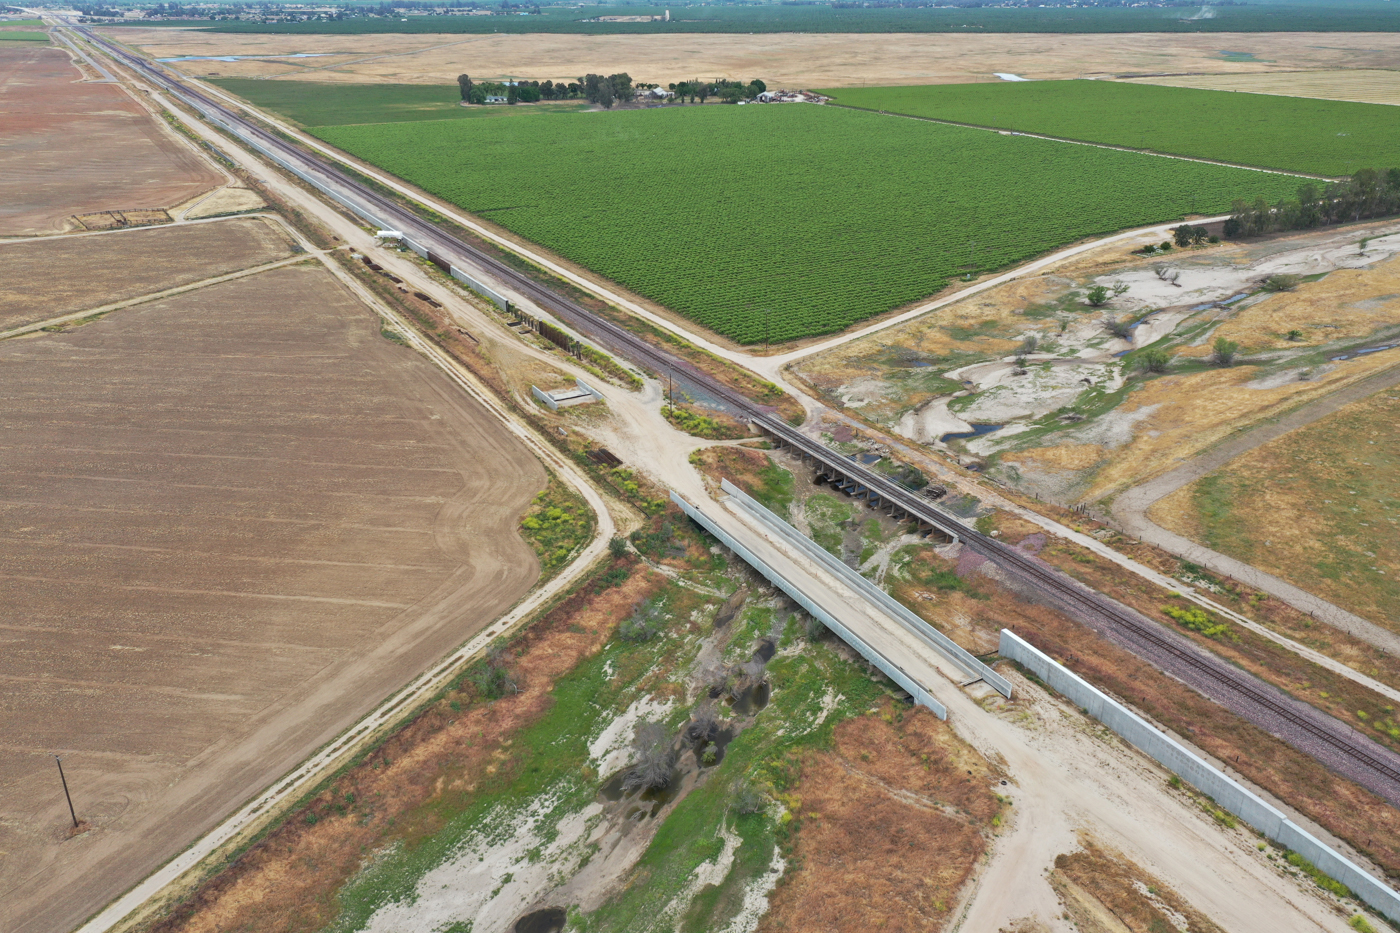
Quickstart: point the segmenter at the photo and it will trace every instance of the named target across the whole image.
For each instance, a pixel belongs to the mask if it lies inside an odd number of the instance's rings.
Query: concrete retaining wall
[[[763,523],[802,551],[807,557],[854,589],[884,612],[892,617],[908,631],[965,672],[970,678],[983,680],[1009,699],[1013,690],[1010,682],[919,617],[858,572],[831,554],[726,479],[721,484],[723,490]]]
[[[1017,661],[1062,695],[1201,792],[1211,797],[1221,808],[1233,814],[1276,843],[1300,854],[1326,875],[1346,885],[1361,900],[1391,920],[1400,922],[1400,894],[1290,820],[1287,815],[1146,721],[1010,631],[1003,628],[1000,640],[1000,655]]]
[[[930,709],[941,719],[947,719],[947,709],[894,661],[885,657],[851,631],[830,612],[812,600],[803,592],[732,537],[708,516],[672,491],[671,498],[684,512],[814,617],[819,620],[914,698],[915,702]]]

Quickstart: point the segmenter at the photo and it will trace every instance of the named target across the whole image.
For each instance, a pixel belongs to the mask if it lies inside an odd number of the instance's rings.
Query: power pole
[[[55,758],[57,763],[63,788],[70,812],[73,828],[77,829],[79,825],[73,805],[64,773],[62,768],[61,757],[55,754]]]

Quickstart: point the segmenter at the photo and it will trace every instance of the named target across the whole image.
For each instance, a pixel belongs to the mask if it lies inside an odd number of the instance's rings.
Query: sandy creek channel
[[[598,909],[617,890],[625,875],[645,852],[659,826],[682,800],[708,777],[735,736],[753,724],[767,706],[772,692],[764,672],[789,613],[775,611],[774,629],[743,664],[723,665],[719,657],[746,595],[743,591],[718,614],[714,632],[702,640],[688,687],[695,707],[712,711],[716,726],[698,741],[686,733],[696,720],[683,724],[671,742],[676,761],[665,789],[625,792],[622,781],[638,755],[633,742],[640,725],[667,720],[677,705],[674,701],[639,694],[624,711],[601,721],[587,748],[594,773],[607,776],[593,800],[578,809],[581,788],[570,778],[520,805],[501,803],[480,821],[445,861],[421,875],[411,898],[381,906],[362,928],[373,933],[439,930],[470,919],[473,933],[556,933],[564,927],[567,907],[576,906],[585,913]],[[698,867],[684,889],[658,911],[679,921],[701,887],[722,882],[731,868],[740,837],[727,833],[721,853]],[[744,906],[728,928],[731,933],[751,933],[767,908],[767,896],[782,874],[781,857],[746,892]]]

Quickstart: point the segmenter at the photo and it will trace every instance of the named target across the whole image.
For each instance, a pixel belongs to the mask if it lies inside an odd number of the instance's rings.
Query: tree
[[[1228,366],[1233,363],[1239,348],[1239,344],[1219,335],[1214,342],[1211,360],[1217,365]]]
[[[759,94],[764,93],[767,89],[766,83],[759,79],[753,79],[748,86],[749,96],[755,97]]]
[[[638,761],[623,775],[622,788],[625,793],[663,789],[669,785],[676,758],[669,732],[664,724],[659,722],[647,722],[638,726],[634,740],[634,746],[638,753]]]
[[[457,79],[461,95],[461,99],[465,102],[471,102],[472,97],[473,83],[467,74],[460,74]]]
[[[611,109],[615,101],[615,96],[613,88],[610,82],[604,80],[599,83],[597,91],[597,103],[607,109]]]
[[[609,76],[607,82],[611,86],[614,98],[619,102],[626,103],[633,101],[636,95],[632,80],[626,72]]]
[[[1166,371],[1170,362],[1170,357],[1165,350],[1154,348],[1143,350],[1135,360],[1137,366],[1147,372],[1154,373],[1162,373]]]
[[[1187,224],[1183,224],[1173,229],[1173,236],[1176,247],[1186,247],[1192,244],[1192,226]]]
[[[701,103],[703,104],[712,91],[712,86],[708,83],[699,83],[696,92]]]
[[[518,101],[518,88],[516,82],[508,82],[506,90],[507,105],[515,105]]]
[[[1297,342],[1302,341],[1304,336],[1302,331],[1298,329],[1290,329],[1286,335],[1286,339],[1291,342]]]
[[[540,101],[543,95],[542,88],[536,86],[526,85],[522,85],[516,89],[516,94],[518,101],[526,103],[532,103]]]
[[[1100,307],[1107,303],[1112,298],[1117,297],[1127,292],[1129,287],[1123,283],[1116,283],[1111,288],[1102,284],[1094,285],[1087,290],[1086,295],[1089,304],[1093,307]]]

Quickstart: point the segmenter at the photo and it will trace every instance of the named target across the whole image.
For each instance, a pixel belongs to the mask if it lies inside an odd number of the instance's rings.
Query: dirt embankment
[[[759,930],[843,933],[859,928],[892,933],[930,933],[944,928],[972,871],[984,852],[1002,806],[992,788],[999,776],[926,708],[907,709],[887,703],[880,713],[847,721],[836,728],[831,750],[810,754],[801,764],[801,779],[786,799],[792,819],[790,853],[794,866],[773,895]]]

